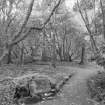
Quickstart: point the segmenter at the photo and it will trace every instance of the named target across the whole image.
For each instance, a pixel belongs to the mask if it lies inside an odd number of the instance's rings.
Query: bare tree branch
[[[26,25],[31,14],[34,2],[34,0],[31,0],[30,4],[27,11],[27,14],[23,23],[21,27],[14,37],[13,37],[12,41],[14,41],[19,37],[20,37],[23,30]]]
[[[21,36],[17,38],[16,37],[16,41],[15,39],[11,44],[11,46],[16,45],[17,44],[23,40],[28,36],[31,31],[31,29],[28,29],[26,33]]]
[[[13,44],[11,45],[16,44],[23,40],[28,36],[31,31],[31,30],[35,29],[36,30],[42,30],[50,20],[50,19],[54,13],[55,11],[59,6],[61,2],[61,0],[59,0],[57,4],[55,5],[50,14],[48,18],[44,23],[41,28],[37,27],[32,27],[28,29],[28,30],[24,35],[20,36],[22,30],[27,23],[30,13],[31,15],[32,7],[32,2],[30,5],[29,10],[29,14],[27,15],[25,20],[22,26],[20,31],[18,33],[14,38],[12,43]],[[33,1],[34,1],[35,0],[33,0]],[[31,8],[30,9],[30,7],[31,7]],[[18,38],[18,39],[17,40],[17,38]]]
[[[42,26],[43,27],[37,28],[39,27],[31,27],[31,29],[42,30],[50,20],[56,10],[59,6],[62,0],[59,0],[58,2],[54,7],[51,12],[49,16]]]
[[[79,4],[79,1],[77,0],[77,5],[79,9],[80,14],[84,22],[86,28],[90,36],[90,38],[92,49],[94,53],[94,54],[98,53],[98,48],[97,47],[94,39],[90,28],[89,25],[89,21],[88,17],[86,17],[86,20],[84,17]],[[88,15],[87,14],[85,10],[85,16],[86,16]]]
[[[56,10],[59,6],[61,2],[61,0],[58,1],[58,2],[52,10],[48,18],[43,25],[43,29],[44,28],[46,24],[50,21],[50,19],[53,15]]]

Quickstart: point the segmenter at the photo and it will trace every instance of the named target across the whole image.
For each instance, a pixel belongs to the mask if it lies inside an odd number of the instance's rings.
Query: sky
[[[67,8],[71,11],[76,1],[77,0],[66,0],[65,3]]]
[[[77,0],[65,0],[65,4],[68,10],[71,12],[71,13],[74,5],[77,2]],[[79,14],[76,13],[74,18],[72,19],[75,20],[77,23],[82,26],[83,25],[83,22],[79,20],[81,20],[81,16],[79,16]],[[26,4],[29,4],[30,3],[30,0],[25,0],[26,1]],[[41,2],[42,0],[35,0],[35,2]],[[38,16],[42,14],[39,14],[39,13],[37,14]],[[37,13],[37,12],[36,12]],[[39,15],[38,15],[39,14]]]
[[[79,13],[76,13],[74,17],[73,16],[73,21],[77,22],[76,23],[79,27],[79,28],[85,32],[86,30],[86,28],[82,19]],[[66,0],[65,3],[66,6],[69,11],[72,12],[72,11],[74,4],[78,1],[76,0]],[[26,0],[27,4],[31,3],[30,2],[30,0]],[[90,40],[89,39],[88,35],[87,37],[85,37],[86,40]],[[38,0],[41,1],[43,0]]]
[[[77,0],[66,0],[65,3],[68,9],[71,10],[73,6],[76,1]],[[27,5],[28,4],[30,3],[30,0],[25,0]],[[41,1],[43,0],[39,0],[37,1]]]
[[[77,25],[80,25],[81,28],[84,30],[87,30],[84,28],[84,22],[83,22],[79,13],[76,13],[73,18],[73,22],[75,20],[76,23]],[[74,5],[77,2],[77,0],[65,0],[65,4],[68,10],[69,10],[70,12],[72,12],[72,9]],[[26,0],[26,2],[28,4],[30,3],[30,0]],[[38,1],[42,1],[42,0],[38,0]],[[38,17],[40,14],[38,13],[39,14]],[[37,0],[36,0],[37,3]],[[37,12],[36,12],[37,13]]]

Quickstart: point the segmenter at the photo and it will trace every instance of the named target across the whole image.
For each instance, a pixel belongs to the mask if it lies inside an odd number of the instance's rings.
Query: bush
[[[50,76],[43,73],[44,74],[38,73],[35,73],[31,74],[24,74],[24,75],[13,78],[11,77],[4,78],[1,80],[0,81],[0,105],[17,105],[18,103],[18,101],[14,99],[15,91],[16,93],[16,88],[17,86],[22,87],[28,86],[27,85],[28,82],[31,90],[30,92],[33,93],[30,95],[35,96],[36,96],[36,94],[42,92],[42,93],[45,92],[47,93],[48,91],[48,96],[49,94],[50,96],[49,92],[52,88],[52,90],[56,87],[55,86],[57,87],[60,86],[60,85],[64,80],[68,78],[69,77],[65,74],[57,73],[59,74],[54,75],[54,77],[50,77]],[[28,101],[26,100],[27,103],[29,100],[29,103],[31,98],[30,97]],[[35,100],[36,102],[35,98],[37,97],[34,97],[33,103]],[[53,95],[53,90],[52,92],[51,90],[52,94],[51,95]],[[29,84],[30,79],[31,81]],[[57,94],[55,93],[54,93],[55,95]],[[55,85],[57,84],[57,86]],[[32,100],[31,101],[32,103]]]
[[[14,99],[13,97],[14,97],[16,87],[18,84],[21,88],[21,86],[26,86],[27,82],[34,77],[33,79],[35,79],[36,83],[36,84],[38,87],[38,89],[35,85],[36,89],[34,89],[33,92],[42,91],[48,91],[44,89],[48,89],[50,88],[49,84],[50,85],[49,81],[53,83],[53,81],[55,84],[55,79],[53,79],[46,75],[42,74],[34,73],[36,74],[33,74],[25,75],[14,78],[6,78],[2,80],[0,80],[0,105],[17,105],[17,104]],[[37,91],[34,91],[35,90],[37,89]]]
[[[87,80],[87,82],[88,92],[92,99],[93,99],[98,102],[102,102],[105,101],[105,72],[97,72],[99,73]]]
[[[15,84],[10,80],[3,80],[2,84],[0,81],[0,105],[16,105],[13,100],[13,98],[15,90]]]

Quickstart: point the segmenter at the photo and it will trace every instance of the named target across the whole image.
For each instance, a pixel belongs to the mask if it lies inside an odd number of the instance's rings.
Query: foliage
[[[57,85],[54,79],[46,75],[40,74],[33,74],[35,75],[31,75],[23,76],[23,78],[19,79],[19,83],[21,84],[17,84],[17,89],[15,95],[15,97],[17,101],[22,99],[21,98],[20,96],[19,98],[18,95],[23,95],[21,92],[23,91],[21,90],[24,86],[24,89],[28,90],[26,91],[25,91],[27,94],[27,91],[31,91],[27,95],[24,93],[23,99],[24,99],[23,103],[37,103],[43,101],[50,99],[48,98],[52,99],[57,95],[66,83],[74,74],[71,74],[67,77],[63,79],[64,80],[60,82],[59,85]],[[28,84],[28,89],[26,85]],[[17,95],[17,90],[19,94]],[[33,102],[29,101],[32,100],[33,100]],[[19,91],[18,89],[19,87]]]
[[[93,9],[94,6],[93,1],[94,0],[80,0],[80,5],[81,9],[86,10],[86,9],[90,10]],[[78,11],[78,7],[76,2],[73,8],[73,9],[75,12]]]
[[[1,80],[0,83],[0,101],[1,105],[15,105],[13,99],[13,98],[15,91],[15,85],[11,80],[7,79],[3,80],[1,84]]]
[[[87,85],[89,94],[91,97],[93,99],[98,102],[100,102],[105,101],[105,72],[97,72],[99,73],[87,80]]]
[[[44,73],[33,73],[34,74],[30,73],[30,74],[29,73],[25,74],[21,76],[20,75],[17,77],[15,76],[14,78],[10,77],[7,78],[7,77],[1,79],[0,82],[0,103],[3,105],[17,105],[15,100],[13,99],[15,92],[16,86],[26,86],[27,82],[28,84],[30,80],[35,81],[30,84],[30,85],[33,90],[31,90],[33,94],[34,95],[38,93],[39,92],[43,92],[41,93],[48,91],[48,97],[49,95],[50,94],[49,91],[50,87],[48,87],[52,84],[50,83],[54,84],[57,83],[57,85],[58,83],[57,88],[60,87],[61,89],[62,85],[60,84],[63,84],[64,85],[66,81],[68,81],[69,78],[68,77],[66,74],[57,74],[55,75],[57,76],[53,75],[55,78],[52,77]],[[12,72],[12,73],[16,70],[14,70],[10,72]],[[72,73],[71,75],[70,73],[70,79],[71,77]],[[17,75],[17,74],[18,73],[14,74]],[[21,70],[22,72],[22,67]],[[46,97],[47,99],[47,96],[45,96]],[[39,70],[37,71],[39,72]],[[52,73],[51,74],[52,76]],[[34,98],[35,100],[35,97]]]

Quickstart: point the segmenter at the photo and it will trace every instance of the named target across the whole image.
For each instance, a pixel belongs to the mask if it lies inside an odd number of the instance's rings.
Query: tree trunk
[[[43,47],[42,56],[42,61],[47,61],[47,59],[46,56],[47,58],[45,47]]]
[[[80,14],[84,22],[86,28],[90,36],[90,40],[93,53],[96,58],[101,59],[103,58],[100,52],[99,53],[99,49],[98,49],[96,44],[92,33],[90,27],[89,21],[86,10],[84,10],[85,12],[85,16],[86,14],[85,18],[84,15],[79,4],[79,1],[77,0],[77,4],[79,9]],[[102,8],[101,8],[103,13],[103,18],[104,16],[103,8]],[[96,62],[98,65],[97,59]],[[100,4],[101,2],[102,4],[101,0],[100,0]],[[101,3],[101,7],[102,7],[102,5]],[[104,25],[104,23],[102,24]],[[104,26],[102,27],[104,28]],[[86,18],[87,18],[87,19],[86,20]],[[103,22],[104,22],[104,21],[103,20]]]
[[[55,37],[55,33],[53,33],[53,52],[52,65],[55,69],[56,67],[56,62],[55,64],[56,60],[56,44]]]
[[[7,64],[8,64],[12,63],[11,56],[11,50],[9,49],[8,53],[7,57],[8,56],[7,60]]]
[[[46,31],[47,30],[43,29],[43,43],[42,56],[42,61],[47,61],[46,58]]]
[[[103,20],[102,18],[103,22],[103,37],[105,42],[105,12],[102,0],[100,0],[101,10],[102,12],[102,16]]]
[[[69,55],[69,62],[72,62],[72,58],[70,57],[73,57]]]
[[[89,25],[89,19],[88,19],[86,10],[84,10],[85,12],[85,18],[83,14],[83,13],[79,4],[79,1],[77,0],[77,4],[79,9],[79,14],[80,12],[81,17],[83,20],[86,28],[90,36],[90,40],[92,48],[94,54],[98,54],[99,52],[94,39]]]
[[[20,54],[20,64],[21,66],[24,62],[23,61],[24,52],[24,48],[22,46]]]
[[[63,61],[62,54],[62,47],[58,47],[60,48],[56,49],[56,53],[59,55],[60,61]]]
[[[81,51],[81,59],[80,64],[84,64],[85,52],[85,48],[86,47],[82,46]]]
[[[7,64],[11,63],[11,47],[7,45],[9,44],[6,44],[3,50],[3,53],[1,57],[0,58],[0,62],[1,60],[0,64]]]

